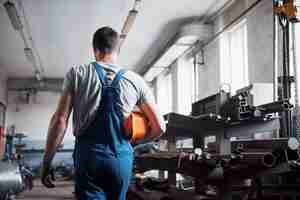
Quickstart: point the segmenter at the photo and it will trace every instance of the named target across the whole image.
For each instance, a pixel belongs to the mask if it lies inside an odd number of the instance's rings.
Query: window
[[[161,75],[157,77],[157,83],[156,81],[157,87],[157,103],[159,107],[160,111],[163,115],[172,112],[172,104],[173,106],[172,97],[172,74],[170,73],[166,73],[168,74],[161,74]]]
[[[248,64],[248,59],[247,36],[247,29],[246,20],[243,21],[236,25],[232,28],[221,35],[220,42],[220,74],[221,84],[230,84],[231,88],[231,92],[234,94],[236,90],[244,87],[249,85]]]
[[[298,91],[297,98],[299,98],[300,94],[300,67],[299,69],[300,65],[300,36],[299,38],[300,32],[300,25],[298,22],[295,26],[295,48],[296,52],[295,53],[296,57],[296,61],[295,63],[297,66],[297,74],[294,75],[296,76],[298,81],[297,85],[298,87]],[[299,4],[300,6],[300,1]]]
[[[192,60],[183,59],[179,59],[181,60],[178,60],[177,77],[178,77],[177,81],[178,91],[178,102],[177,109],[178,113],[188,115],[191,113],[191,108],[193,97],[193,89],[194,69]]]
[[[4,128],[5,126],[5,117],[6,109],[5,105],[0,102],[0,128]]]

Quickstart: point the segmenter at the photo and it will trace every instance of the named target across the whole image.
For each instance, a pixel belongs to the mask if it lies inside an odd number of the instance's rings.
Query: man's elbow
[[[56,112],[53,116],[51,121],[54,126],[59,127],[65,127],[67,125],[68,121],[67,117],[64,115],[57,113]]]
[[[166,129],[166,128],[165,124],[160,124],[162,125],[158,125],[154,128],[153,129],[152,134],[154,139],[158,139],[159,138],[165,133]]]

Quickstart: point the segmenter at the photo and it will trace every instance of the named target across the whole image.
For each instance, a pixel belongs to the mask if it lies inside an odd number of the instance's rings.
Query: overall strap
[[[107,85],[108,83],[106,75],[105,75],[103,67],[96,62],[94,62],[95,68],[96,71],[99,79],[102,85]]]
[[[115,77],[111,84],[112,87],[116,87],[121,79],[123,78],[123,74],[125,73],[125,70],[121,69],[122,70],[119,70],[115,76]]]

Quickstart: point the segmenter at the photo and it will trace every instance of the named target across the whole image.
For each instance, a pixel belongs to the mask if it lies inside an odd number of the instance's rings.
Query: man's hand
[[[46,163],[44,163],[42,167],[41,180],[43,185],[47,187],[48,188],[53,188],[56,186],[52,183],[51,174],[51,169],[50,164]]]

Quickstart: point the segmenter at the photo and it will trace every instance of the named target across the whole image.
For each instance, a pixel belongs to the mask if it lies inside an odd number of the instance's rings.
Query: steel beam
[[[60,92],[62,91],[63,79],[61,78],[46,78],[41,81],[37,81],[36,79],[30,78],[9,78],[7,82],[7,87],[8,91],[45,91],[56,92]]]

